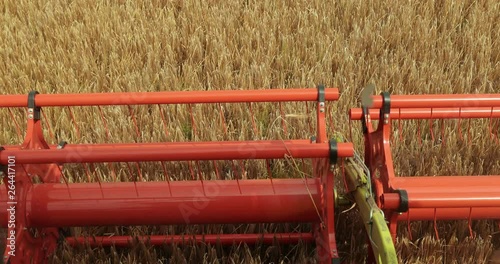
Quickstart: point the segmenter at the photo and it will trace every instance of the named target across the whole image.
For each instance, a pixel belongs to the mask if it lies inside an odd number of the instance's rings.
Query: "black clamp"
[[[34,121],[40,120],[40,116],[41,108],[37,106],[36,107],[35,98],[37,94],[40,94],[37,91],[31,91],[28,95],[28,111],[30,119],[36,120]]]
[[[57,145],[57,149],[63,149],[67,144],[67,142],[66,141],[62,141],[58,143],[60,144]]]
[[[398,208],[397,211],[401,213],[407,212],[409,209],[409,201],[408,194],[406,190],[399,189],[394,191],[399,194],[400,199],[400,203]]]
[[[317,86],[318,92],[318,101],[319,111],[320,113],[324,113],[325,111],[325,98],[326,100],[325,93],[325,86],[321,84]]]
[[[336,140],[334,139],[333,139],[329,141],[329,154],[330,164],[336,164],[338,160],[338,144]]]
[[[382,106],[380,110],[380,119],[379,117],[380,122],[388,123],[387,122],[390,114],[391,104],[390,93],[386,92],[382,92],[381,95],[383,100],[382,102]]]
[[[319,84],[317,87],[318,91],[318,102],[322,102],[324,103],[326,99],[325,92],[325,86],[323,84]]]
[[[367,134],[368,133],[367,120],[365,119],[369,118],[369,112],[368,108],[363,106],[362,109],[362,118],[361,118],[363,134]]]

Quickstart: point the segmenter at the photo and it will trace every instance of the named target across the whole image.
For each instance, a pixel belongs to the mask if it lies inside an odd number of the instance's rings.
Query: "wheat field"
[[[362,135],[357,123],[350,127],[347,113],[350,108],[359,106],[360,91],[369,83],[375,83],[378,92],[387,91],[393,94],[476,93],[498,93],[500,89],[500,2],[494,0],[472,1],[366,1],[326,0],[272,1],[268,0],[210,1],[99,1],[80,0],[52,1],[2,0],[0,4],[0,90],[2,94],[26,94],[33,89],[43,93],[53,93],[220,90],[274,88],[313,87],[320,83],[341,89],[341,99],[328,105],[330,135],[337,132],[347,135],[352,129],[352,140],[361,152]],[[254,105],[250,116],[247,105],[167,106],[163,108],[127,107],[102,108],[45,109],[43,120],[47,142],[89,143],[309,138],[314,130],[314,117],[309,105],[290,103],[278,107],[272,104]],[[498,175],[500,170],[499,144],[488,133],[487,124],[478,121],[468,133],[467,146],[457,135],[459,124],[445,122],[447,145],[443,147],[428,139],[429,125],[411,121],[393,149],[397,175]],[[314,263],[314,245],[301,244],[285,247],[240,245],[230,248],[215,246],[165,246],[153,248],[139,242],[131,250],[74,248],[62,244],[51,261],[57,263]],[[401,263],[491,263],[494,251],[500,248],[499,225],[489,221],[475,221],[471,224],[477,237],[470,240],[467,221],[439,223],[440,240],[436,240],[433,223],[411,223],[411,240],[406,225],[402,225],[396,246]],[[69,181],[126,181],[143,177],[147,180],[180,180],[192,177],[189,163],[168,164],[170,176],[160,173],[159,164],[140,164],[141,174],[130,164],[104,165],[94,169],[90,179],[81,167],[69,165],[66,172]],[[197,227],[139,227],[73,228],[67,231],[74,235],[166,233],[199,232],[203,230],[213,232],[268,232],[294,230],[308,230],[309,226],[270,225],[235,226]],[[342,258],[347,263],[362,263],[367,250],[359,242],[365,239],[355,210],[338,215],[338,243]],[[21,144],[24,122],[22,110],[9,112],[0,110],[0,144]],[[237,177],[265,177],[266,164],[248,161],[241,165],[246,171]],[[273,174],[300,177],[286,162],[273,164]],[[203,164],[197,173],[212,177],[210,164]],[[409,131],[422,126],[422,144]],[[234,178],[237,173],[227,168],[227,178]],[[232,167],[223,162],[212,166]]]

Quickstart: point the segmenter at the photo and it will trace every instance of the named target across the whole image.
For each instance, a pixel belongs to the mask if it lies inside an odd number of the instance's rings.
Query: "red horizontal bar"
[[[100,149],[143,148],[159,148],[182,147],[191,148],[194,144],[199,145],[210,146],[215,146],[221,143],[225,146],[230,147],[237,147],[242,144],[246,144],[248,143],[252,144],[256,142],[263,143],[263,145],[270,142],[272,143],[281,142],[287,145],[294,144],[310,144],[312,140],[308,139],[300,139],[296,140],[284,140],[280,141],[276,140],[258,141],[217,141],[183,142],[157,142],[135,143],[111,143],[113,144],[106,143],[84,144],[66,144],[63,149],[76,150]],[[21,149],[21,145],[4,145],[3,147],[6,149]],[[48,146],[52,149],[55,149],[59,146],[55,144],[52,144]]]
[[[39,184],[34,185],[28,193],[26,200],[26,216],[29,227],[107,226],[142,225],[210,224],[247,223],[310,222],[319,222],[316,206],[321,210],[318,179],[303,180],[299,179],[274,179],[272,180],[230,180],[151,182],[127,182],[111,183]],[[7,189],[0,188],[0,222],[4,228],[7,224]]]
[[[391,180],[391,185],[393,189],[399,189],[406,190],[411,203],[410,207],[470,207],[500,207],[500,175],[490,175],[488,176],[441,176],[429,177],[425,176],[407,177],[397,177]],[[394,202],[394,197],[388,197],[392,194],[384,194],[389,196],[385,197],[386,202]]]
[[[146,148],[129,147],[117,148],[112,144],[106,146],[94,147],[90,145],[69,147],[62,149],[24,150],[8,149],[0,152],[0,163],[7,164],[8,156],[15,156],[17,164],[73,163],[115,162],[168,161],[201,160],[224,160],[247,159],[279,159],[287,156],[295,158],[327,158],[330,154],[330,148],[328,143],[300,143],[292,141],[277,141],[217,142],[191,143],[173,143],[163,146],[153,146]],[[338,157],[347,157],[352,156],[354,151],[352,143],[338,143]]]
[[[391,108],[390,117],[392,119],[447,119],[470,118],[500,118],[500,107],[482,107],[480,108],[435,108],[437,109],[429,108]],[[363,116],[362,108],[355,108],[350,110],[349,115],[351,120],[361,120]],[[378,120],[380,116],[380,109],[369,109],[370,119]]]
[[[443,108],[466,107],[500,107],[500,94],[438,94],[434,95],[390,95],[390,102],[391,108]],[[373,96],[373,108],[381,108],[383,100],[381,95]]]
[[[193,146],[193,144],[209,146],[219,145],[221,143],[228,147],[237,147],[242,144],[260,142],[266,143],[273,142],[279,142],[276,140],[272,140],[268,141],[221,141],[213,142],[215,141],[185,142],[157,142],[135,143],[113,143],[111,144],[107,143],[85,144],[66,144],[63,149],[69,149],[73,150],[78,149],[82,150],[95,149],[109,149],[132,148],[168,148],[173,146],[176,147],[184,147],[189,148]],[[286,140],[278,141],[287,145],[292,144],[310,144],[312,140],[308,139],[301,139],[297,140]],[[21,145],[4,145],[3,147],[6,149],[21,149]],[[52,144],[48,146],[52,149],[55,149],[59,146],[55,144]]]
[[[470,217],[472,219],[500,219],[500,175],[492,175],[490,176],[444,176],[428,177],[424,176],[410,177],[397,177],[391,180],[391,185],[393,189],[399,189],[406,190],[408,194],[410,212],[409,216],[411,220],[432,220],[435,218],[438,220],[466,220]],[[400,203],[398,194],[386,193],[383,196],[383,208],[391,210],[398,208]],[[398,219],[402,221],[407,220],[408,214],[404,213]]]
[[[464,193],[460,192],[448,193],[427,193],[429,192],[422,193],[408,192],[408,204],[410,208],[447,208],[490,207],[496,207],[500,208],[500,192],[486,193],[481,190],[476,190],[476,192],[472,192],[474,189],[473,186],[469,192]],[[382,195],[383,207],[385,209],[397,209],[400,204],[400,196],[396,193],[386,193]]]
[[[441,192],[439,193],[445,192],[449,193],[458,192],[468,192],[472,190],[476,190],[479,192],[487,192],[491,193],[496,192],[500,192],[500,175],[483,175],[479,176],[402,176],[391,179],[390,185],[395,189],[403,189],[408,191],[436,193]]]
[[[143,236],[137,237],[138,240],[147,244],[156,245],[171,244],[200,243],[212,244],[231,245],[235,243],[256,244],[256,243],[271,244],[275,242],[275,241],[281,244],[295,244],[300,241],[307,242],[312,242],[314,239],[312,233],[278,233],[274,234],[218,234],[196,235],[161,235]],[[83,244],[93,247],[106,246],[129,247],[136,239],[129,236],[120,236],[104,237],[81,237],[73,238],[71,237],[65,238],[69,245],[76,246]]]
[[[292,88],[290,89],[236,90],[189,91],[161,92],[128,92],[106,93],[57,94],[40,94],[36,96],[36,105],[41,107],[52,106],[92,106],[115,105],[167,104],[183,104],[206,103],[232,103],[255,102],[274,102],[297,101],[318,101],[318,90],[313,88]],[[28,95],[0,95],[0,107],[27,107]],[[338,100],[340,91],[336,88],[325,88],[325,100],[330,101]]]
[[[441,221],[456,220],[500,220],[500,207],[494,207],[490,208],[486,207],[480,207],[478,208],[434,208],[410,208],[409,212],[398,215],[398,221],[428,221],[436,219]]]

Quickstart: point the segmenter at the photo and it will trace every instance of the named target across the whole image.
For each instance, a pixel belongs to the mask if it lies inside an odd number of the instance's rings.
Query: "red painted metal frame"
[[[195,241],[209,243],[258,242],[269,243],[276,240],[281,243],[316,240],[319,263],[330,263],[339,257],[336,247],[334,224],[333,174],[330,168],[330,144],[326,136],[325,111],[325,102],[339,99],[338,88],[317,89],[293,89],[277,90],[180,92],[37,95],[33,98],[25,95],[0,95],[0,107],[25,107],[29,98],[33,99],[32,108],[28,108],[28,127],[24,143],[20,146],[6,146],[0,153],[0,164],[7,165],[10,157],[15,156],[16,196],[12,201],[7,190],[0,190],[0,223],[16,236],[16,257],[9,258],[8,247],[3,255],[13,263],[46,263],[62,238],[59,232],[59,227],[99,225],[197,224],[224,223],[311,222],[314,226],[313,234],[289,233],[267,235],[235,234],[190,236]],[[32,115],[43,106],[78,106],[211,103],[262,102],[281,102],[285,101],[317,101],[317,133],[315,143],[310,140],[212,142],[138,143],[65,145],[62,150],[53,145],[48,145],[43,138],[41,121]],[[209,160],[226,159],[277,159],[286,157],[301,158],[313,158],[314,179],[303,179],[200,181],[134,182],[70,184],[61,183],[63,163],[150,161]],[[65,239],[74,246],[83,241],[93,245],[127,244],[131,237],[99,237],[91,241],[87,238],[78,237]],[[338,158],[352,156],[354,151],[352,143],[340,143],[336,145]],[[175,243],[183,241],[181,236],[152,236],[151,244],[160,244],[168,240]],[[15,226],[10,226],[8,208],[15,201]],[[33,184],[31,180],[36,175],[42,180],[43,184]],[[32,232],[33,228],[39,234],[35,237]]]
[[[395,240],[398,221],[427,220],[445,220],[500,219],[500,176],[463,176],[415,177],[396,177],[395,173],[390,145],[391,119],[435,119],[458,118],[498,118],[500,111],[500,93],[490,95],[426,95],[390,96],[390,113],[381,112],[383,107],[383,96],[374,96],[372,108],[377,108],[374,113],[370,108],[364,117],[362,109],[351,109],[350,115],[351,120],[363,120],[366,125],[365,138],[365,161],[370,170],[372,177],[372,183],[378,206],[383,209],[387,218],[390,222],[390,231]],[[407,194],[409,211],[401,213],[397,211],[401,205],[402,199],[397,190],[405,190]],[[372,125],[371,119],[381,119],[376,130]]]
[[[15,163],[13,167],[4,172],[8,174],[11,169],[15,174],[14,182],[15,190],[5,189],[6,196],[2,203],[2,208],[5,209],[3,215],[3,220],[10,220],[1,227],[7,227],[7,234],[8,238],[4,254],[4,262],[17,263],[45,263],[48,256],[56,249],[59,232],[57,228],[50,227],[42,228],[36,228],[37,237],[33,236],[30,226],[26,218],[27,213],[25,199],[29,195],[32,184],[31,177],[38,176],[44,183],[56,183],[60,182],[61,176],[61,168],[56,164],[40,164],[36,165],[30,164],[23,165]],[[43,137],[42,129],[40,120],[34,119],[32,114],[34,109],[29,107],[27,117],[28,121],[26,138],[20,148],[23,149],[47,149],[48,146]],[[9,177],[6,176],[3,178],[5,186],[9,186]],[[9,213],[9,217],[6,213],[8,208],[14,212],[13,216]],[[10,157],[18,158],[15,155]],[[6,165],[3,161],[1,164]],[[3,208],[4,204],[7,208]]]

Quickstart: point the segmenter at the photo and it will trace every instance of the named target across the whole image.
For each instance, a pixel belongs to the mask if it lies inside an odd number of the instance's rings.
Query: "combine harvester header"
[[[319,86],[315,89],[283,89],[228,91],[68,94],[0,95],[0,106],[12,116],[11,125],[24,140],[21,145],[4,145],[0,150],[0,165],[2,169],[4,186],[0,190],[0,224],[8,230],[4,259],[13,263],[46,263],[60,244],[99,246],[129,246],[134,237],[124,236],[101,236],[95,237],[68,235],[66,230],[71,227],[285,223],[312,223],[311,232],[197,234],[189,235],[146,235],[138,238],[153,245],[169,243],[182,244],[190,241],[226,245],[242,242],[252,244],[260,242],[292,244],[300,241],[316,243],[318,263],[341,263],[336,241],[335,211],[347,198],[356,202],[365,225],[372,251],[368,261],[375,263],[398,263],[394,245],[397,221],[469,219],[500,219],[500,176],[396,177],[391,156],[391,127],[393,119],[487,118],[491,120],[491,136],[497,139],[498,119],[500,115],[500,95],[462,95],[390,96],[385,93],[374,97],[371,108],[351,109],[349,118],[362,121],[365,140],[365,162],[355,153],[353,143],[327,138],[327,129],[335,124],[327,124],[327,103],[340,99],[338,89]],[[231,116],[223,111],[221,104],[240,104],[245,106],[250,117],[249,122],[256,134],[259,123],[252,107],[258,103],[272,103],[283,116],[282,102],[315,104],[315,123],[310,125],[312,138],[229,141],[195,141],[200,125],[195,122],[192,105],[212,105],[220,110],[220,122],[225,132],[229,129]],[[168,105],[188,105],[190,122],[189,142],[113,142],[102,107],[127,107],[133,131],[140,137],[144,129],[136,116],[133,106],[148,108],[141,113],[157,113],[167,134],[167,119],[176,117],[166,115]],[[107,134],[107,143],[96,143],[46,142],[45,137],[61,130],[60,124],[42,125],[49,115],[43,109],[57,108],[70,119],[78,137],[82,123],[75,120],[74,110],[89,107],[98,110],[103,126],[100,131]],[[301,164],[299,177],[293,178],[286,174],[273,176],[273,163],[280,160],[285,164]],[[23,133],[13,108],[24,108],[28,129]],[[155,163],[162,178],[151,180],[145,168]],[[336,179],[343,180],[348,188],[344,194],[336,196]],[[186,172],[176,169],[175,162],[186,163],[190,180],[183,176]],[[347,175],[335,175],[332,167],[341,164]],[[97,166],[109,169],[110,175],[98,176]],[[245,162],[261,161],[265,165],[252,167]],[[371,128],[374,119],[380,120],[377,130]],[[82,177],[71,167],[80,164]],[[284,131],[291,128],[281,122]],[[95,126],[87,121],[84,126]]]

